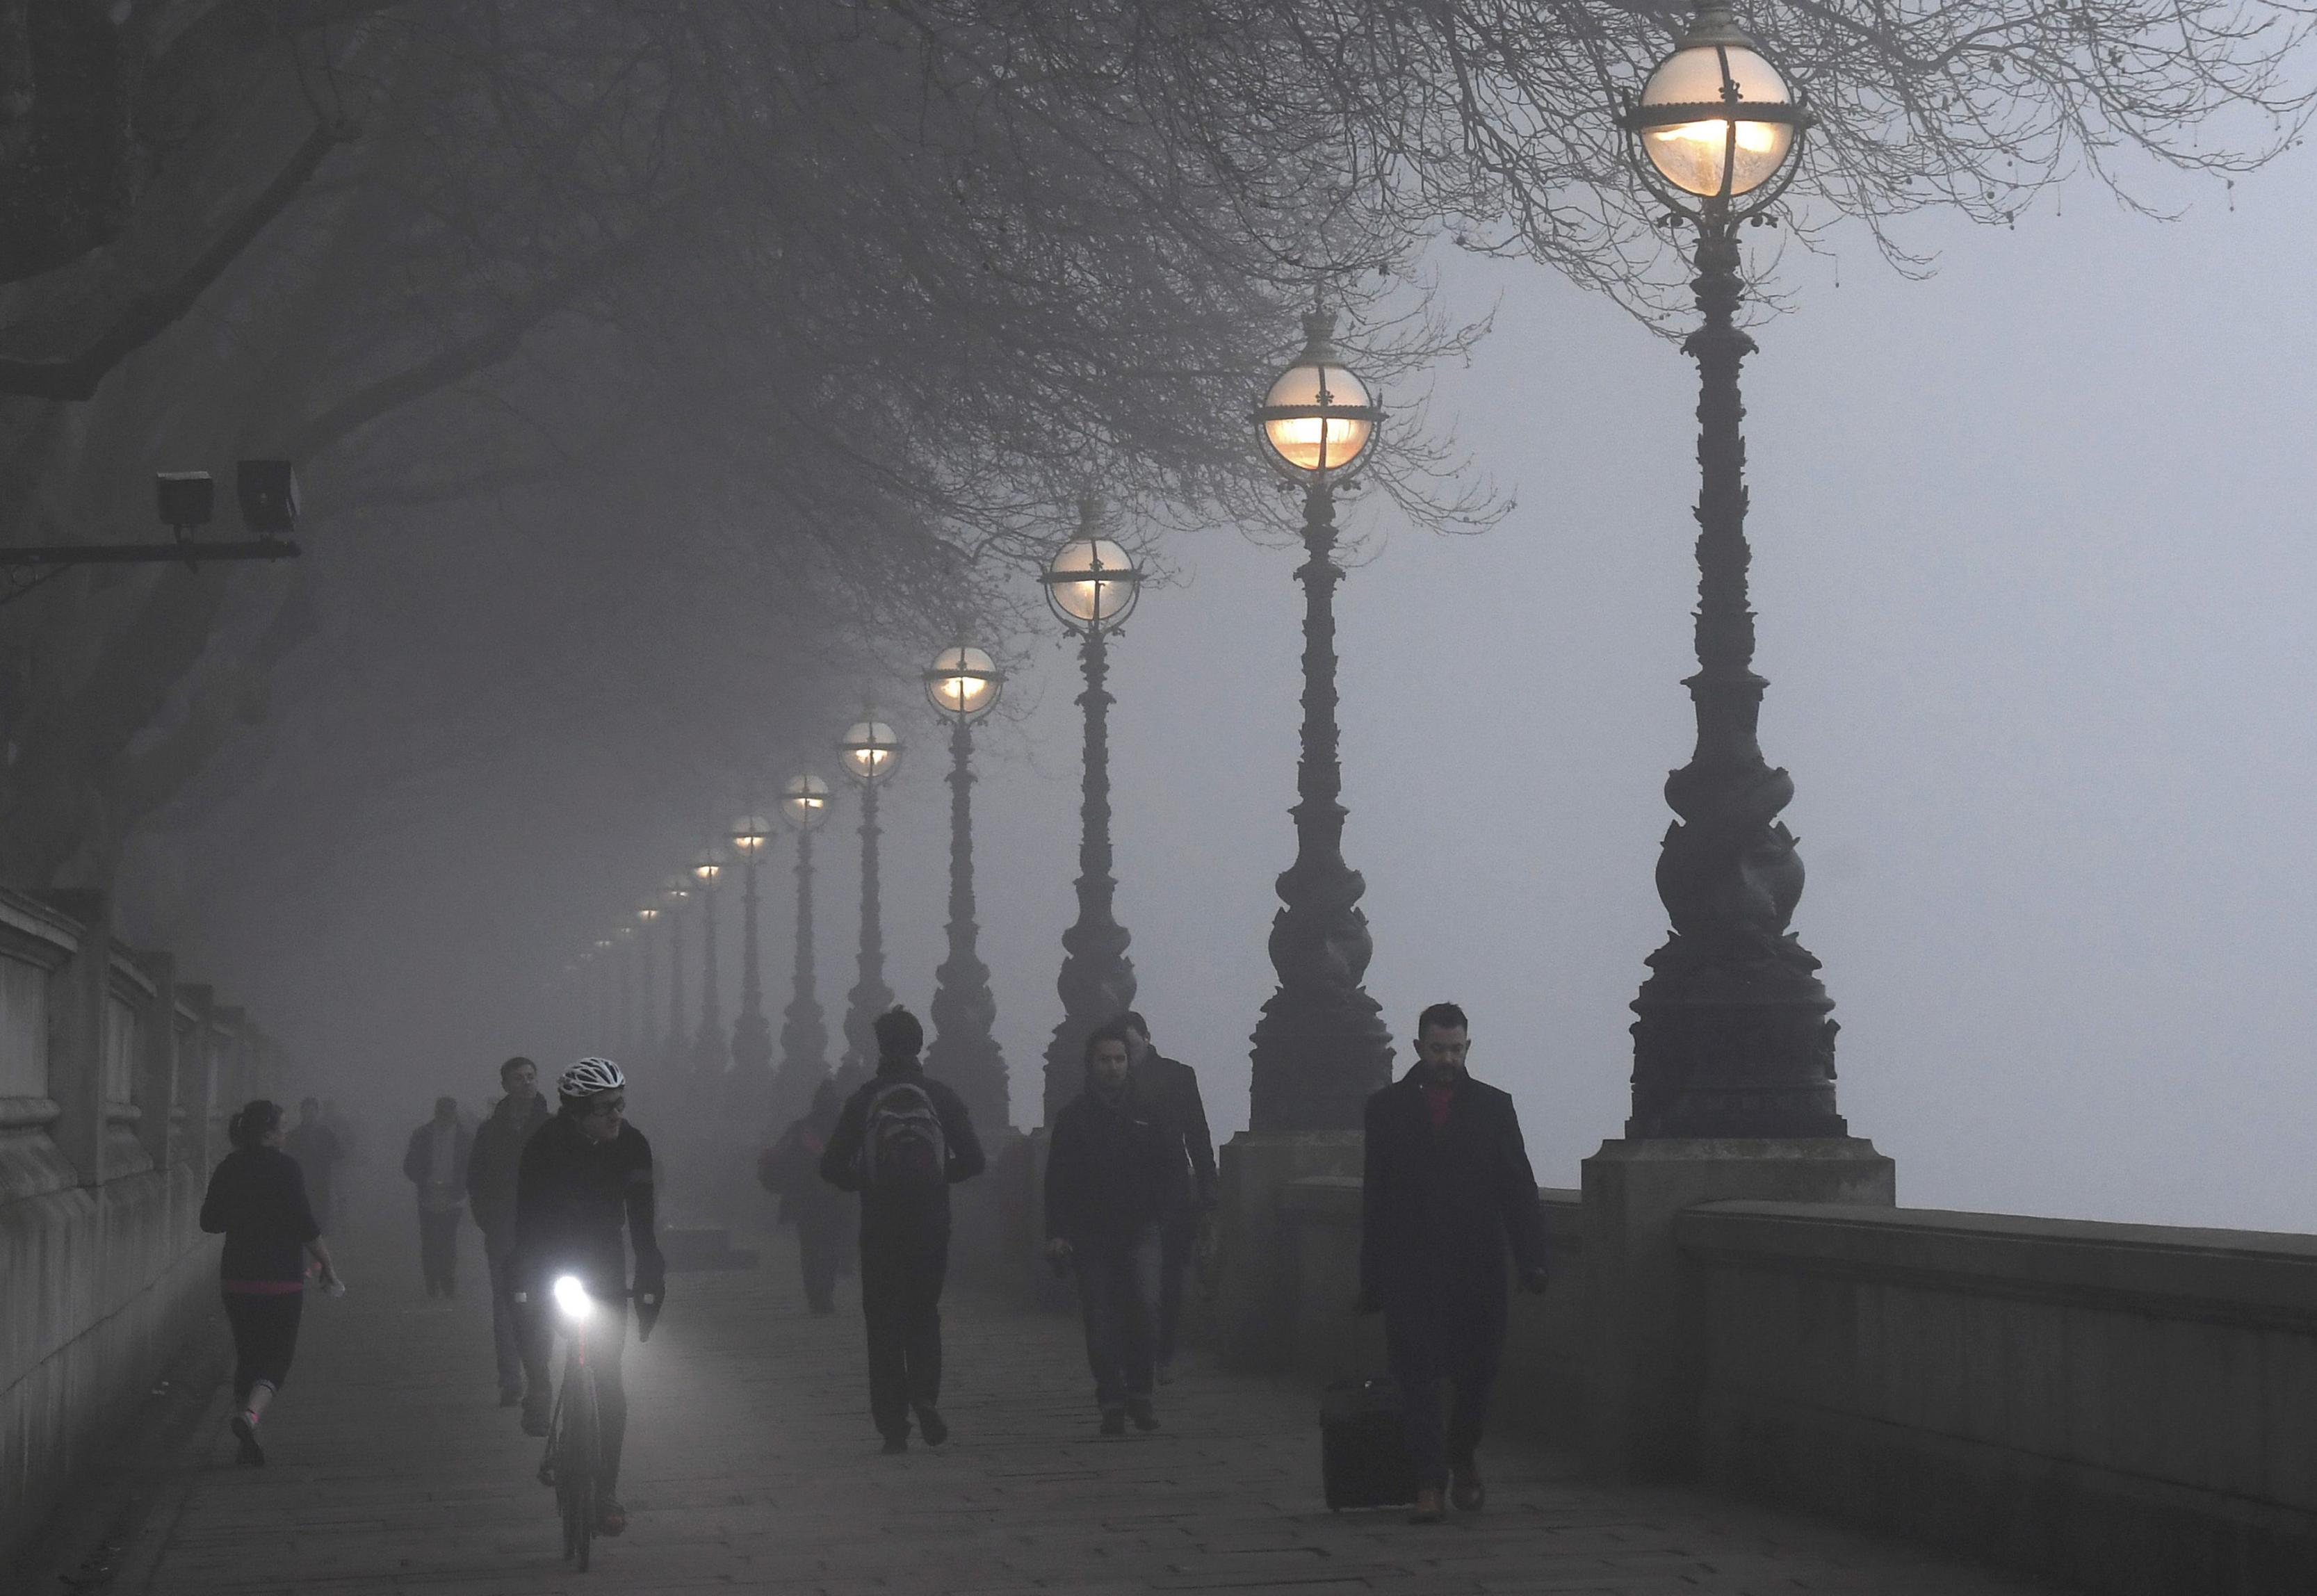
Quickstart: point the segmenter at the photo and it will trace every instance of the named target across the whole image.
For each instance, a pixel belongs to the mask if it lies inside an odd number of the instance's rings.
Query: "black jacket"
[[[551,1116],[544,1093],[532,1096],[529,1113],[517,1117],[513,1098],[503,1098],[473,1135],[466,1172],[465,1187],[475,1223],[487,1233],[495,1233],[514,1225],[519,1160],[527,1142]]]
[[[556,1114],[532,1137],[519,1158],[514,1211],[515,1240],[511,1258],[514,1277],[524,1288],[538,1288],[550,1273],[575,1272],[597,1292],[616,1292],[628,1287],[626,1236],[634,1250],[636,1289],[662,1289],[666,1268],[657,1238],[653,1162],[649,1142],[632,1124],[623,1124],[617,1137],[605,1143],[590,1142],[569,1114]]]
[[[1165,1195],[1168,1212],[1206,1211],[1214,1206],[1217,1188],[1217,1162],[1195,1072],[1191,1066],[1154,1053],[1148,1055],[1131,1078],[1133,1090],[1160,1116],[1177,1171]]]
[[[1074,1248],[1091,1243],[1123,1240],[1160,1219],[1178,1201],[1184,1178],[1180,1134],[1153,1105],[1132,1090],[1132,1083],[1114,1098],[1105,1098],[1090,1085],[1058,1112],[1051,1131],[1044,1189],[1047,1235],[1069,1240]]]
[[[1441,1304],[1485,1304],[1505,1298],[1507,1253],[1523,1276],[1546,1269],[1543,1211],[1511,1097],[1502,1091],[1464,1076],[1457,1085],[1445,1126],[1436,1132],[1420,1083],[1412,1073],[1366,1101],[1361,1272],[1361,1296],[1391,1313]]]
[[[426,1183],[431,1164],[431,1141],[435,1130],[435,1122],[431,1118],[412,1132],[407,1146],[403,1169],[406,1177],[423,1189]],[[454,1122],[452,1189],[463,1194],[467,1182],[473,1135],[462,1125]]]
[[[842,1190],[861,1192],[863,1244],[881,1233],[948,1231],[951,1208],[946,1187],[981,1174],[987,1164],[965,1106],[951,1088],[926,1074],[917,1058],[881,1060],[875,1077],[856,1090],[845,1101],[822,1155],[819,1170],[823,1180]],[[946,1152],[946,1181],[927,1201],[895,1202],[890,1196],[864,1189],[862,1155],[869,1102],[884,1087],[905,1081],[924,1088],[940,1122]]]
[[[281,1149],[262,1146],[236,1150],[222,1160],[211,1174],[198,1219],[203,1233],[225,1235],[219,1273],[224,1281],[301,1282],[305,1274],[304,1244],[321,1234],[309,1201],[304,1178],[297,1162]]]

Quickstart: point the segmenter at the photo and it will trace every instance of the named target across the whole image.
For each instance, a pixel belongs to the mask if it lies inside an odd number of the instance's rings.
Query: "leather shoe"
[[[1476,1512],[1482,1510],[1486,1502],[1486,1486],[1473,1466],[1468,1465],[1452,1472],[1450,1501],[1459,1512]]]
[[[523,1432],[528,1436],[545,1437],[550,1433],[551,1413],[545,1404],[535,1404],[526,1402],[523,1406],[521,1426]]]
[[[915,1411],[923,1441],[929,1447],[940,1447],[945,1443],[950,1434],[949,1427],[936,1409],[927,1406]]]
[[[1418,1492],[1413,1510],[1409,1517],[1411,1524],[1436,1524],[1444,1521],[1445,1514],[1440,1490],[1433,1487],[1424,1487]]]
[[[1159,1426],[1152,1402],[1148,1398],[1129,1398],[1126,1413],[1139,1431],[1147,1432],[1156,1431]]]
[[[1126,1423],[1126,1412],[1123,1409],[1108,1409],[1102,1412],[1099,1430],[1101,1434],[1107,1436],[1120,1436],[1125,1434]]]

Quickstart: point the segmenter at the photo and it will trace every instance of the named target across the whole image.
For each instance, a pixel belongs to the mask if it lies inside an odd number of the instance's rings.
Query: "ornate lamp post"
[[[731,841],[744,865],[743,934],[740,1005],[731,1040],[731,1055],[736,1074],[750,1081],[770,1083],[771,1036],[762,1008],[758,917],[760,859],[773,834],[770,820],[752,812],[732,822]]]
[[[616,934],[622,951],[618,962],[618,1012],[615,1044],[621,1055],[630,1057],[635,1057],[634,1042],[638,1033],[634,1000],[637,952],[636,927],[623,923],[617,928]]]
[[[817,1085],[828,1075],[827,1051],[828,1039],[823,1012],[817,998],[813,907],[812,836],[831,814],[829,786],[817,775],[801,774],[788,781],[778,805],[783,822],[797,834],[796,908],[792,995],[785,1010],[781,1037],[782,1062],[774,1082],[775,1119],[803,1113]]]
[[[850,991],[843,1026],[845,1046],[841,1067],[861,1073],[874,1070],[878,1055],[872,1027],[875,1016],[892,1005],[895,997],[884,979],[880,899],[878,793],[898,767],[902,746],[890,726],[875,718],[872,710],[846,730],[837,744],[841,769],[862,790],[861,927],[856,984]]]
[[[947,958],[936,972],[937,985],[930,1007],[935,1032],[927,1057],[928,1068],[959,1092],[978,1127],[1001,1128],[1010,1123],[1009,1087],[1003,1054],[993,1034],[995,1006],[987,967],[978,957],[974,895],[971,800],[972,726],[994,710],[1002,691],[1002,677],[987,651],[962,644],[942,650],[924,677],[928,699],[935,710],[951,723],[952,837]]]
[[[612,938],[598,938],[593,944],[591,963],[595,976],[596,1002],[594,1018],[595,1035],[581,1051],[591,1052],[613,1044],[612,1039],[616,1034],[616,973],[613,967],[616,944]]]
[[[1078,637],[1085,687],[1077,700],[1085,712],[1082,820],[1077,921],[1061,937],[1067,953],[1056,983],[1064,1012],[1045,1052],[1042,1118],[1047,1125],[1081,1087],[1085,1039],[1089,1031],[1132,1005],[1137,985],[1127,951],[1131,935],[1115,921],[1107,747],[1107,709],[1114,700],[1106,687],[1108,638],[1129,618],[1139,598],[1142,575],[1121,544],[1097,535],[1099,504],[1090,495],[1080,499],[1078,531],[1054,556],[1041,578],[1050,606],[1068,633]]]
[[[1302,709],[1294,862],[1275,883],[1283,906],[1275,914],[1268,947],[1280,982],[1253,1030],[1250,1130],[1258,1134],[1358,1129],[1366,1096],[1391,1079],[1391,1044],[1377,1003],[1362,985],[1373,944],[1360,902],[1365,882],[1343,857],[1333,592],[1345,573],[1334,559],[1336,486],[1364,462],[1383,413],[1364,382],[1348,369],[1332,343],[1335,315],[1320,307],[1304,317],[1305,347],[1272,387],[1254,415],[1275,465],[1304,487],[1304,562],[1296,573],[1305,597]]]
[[[691,894],[691,881],[685,874],[669,876],[662,888],[671,952],[667,1033],[661,1046],[663,1067],[672,1077],[681,1074],[688,1064],[690,1050],[684,1019],[684,907]]]
[[[730,1055],[720,1009],[716,889],[725,868],[728,857],[722,848],[711,845],[699,851],[690,869],[702,906],[703,941],[701,1023],[691,1054],[694,1073],[704,1080],[720,1081],[729,1066]]]
[[[1751,671],[1755,631],[1749,602],[1740,365],[1758,346],[1733,321],[1742,294],[1737,229],[1762,221],[1792,180],[1811,114],[1722,4],[1708,4],[1620,119],[1639,178],[1674,214],[1697,227],[1694,289],[1704,322],[1683,346],[1700,366],[1699,602],[1695,621],[1698,673],[1686,680],[1695,708],[1697,739],[1692,762],[1668,777],[1665,796],[1678,817],[1665,835],[1655,878],[1672,926],[1637,997],[1631,1137],[1827,1137],[1847,1134],[1835,1103],[1833,1004],[1815,973],[1820,964],[1787,928],[1804,881],[1794,836],[1776,817],[1794,792],[1787,772],[1767,765],[1756,733],[1766,681]]]
[[[657,963],[652,929],[663,917],[664,911],[658,900],[647,900],[636,912],[640,929],[637,935],[641,955],[640,1001],[639,1021],[632,1045],[632,1057],[640,1058],[658,1045],[656,998]]]

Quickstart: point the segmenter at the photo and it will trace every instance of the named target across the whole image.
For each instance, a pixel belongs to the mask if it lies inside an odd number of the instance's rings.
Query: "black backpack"
[[[870,1101],[866,1110],[862,1158],[865,1190],[881,1196],[920,1198],[939,1192],[946,1183],[947,1155],[945,1136],[932,1096],[921,1083],[904,1081],[881,1088]]]

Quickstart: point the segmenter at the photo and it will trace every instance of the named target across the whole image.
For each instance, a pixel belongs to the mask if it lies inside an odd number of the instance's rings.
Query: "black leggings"
[[[284,1381],[294,1354],[302,1311],[303,1291],[275,1294],[225,1292],[222,1298],[236,1349],[235,1398],[245,1403],[255,1386],[262,1383],[278,1389]]]

